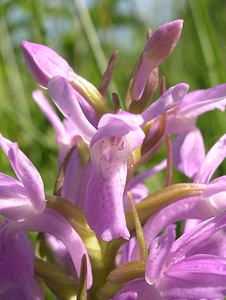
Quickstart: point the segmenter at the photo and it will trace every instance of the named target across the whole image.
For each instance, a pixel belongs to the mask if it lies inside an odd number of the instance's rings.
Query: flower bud
[[[48,83],[50,79],[56,76],[60,76],[65,78],[69,78],[68,77],[70,73],[74,73],[73,70],[66,61],[58,54],[50,48],[44,45],[28,42],[30,41],[22,41],[21,45],[26,63],[32,75],[37,82],[43,87],[47,87]]]
[[[152,64],[156,67],[162,63],[172,52],[176,45],[180,37],[183,21],[181,20],[175,20],[162,25],[157,30],[147,41],[143,54],[144,57],[149,59],[151,63]]]
[[[176,20],[167,23],[159,27],[155,33],[150,37],[149,36],[143,52],[139,63],[134,76],[134,81],[133,98],[136,102],[141,98],[146,84],[149,77],[152,71],[157,67],[165,60],[167,59],[172,52],[176,45],[180,37],[183,21],[181,20]]]

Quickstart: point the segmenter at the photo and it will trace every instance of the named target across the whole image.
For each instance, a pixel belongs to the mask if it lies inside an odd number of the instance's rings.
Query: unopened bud
[[[156,67],[162,63],[172,52],[176,45],[180,37],[181,31],[183,24],[183,20],[175,20],[162,25],[156,31],[152,36],[150,39],[148,39],[143,53],[144,57],[149,59],[152,64]]]
[[[151,37],[149,37],[146,44],[139,63],[134,76],[133,100],[138,101],[142,96],[145,86],[152,71],[157,67],[164,61],[165,61],[172,52],[176,45],[180,37],[182,27],[183,23],[183,20],[175,20],[162,25],[157,29]]]

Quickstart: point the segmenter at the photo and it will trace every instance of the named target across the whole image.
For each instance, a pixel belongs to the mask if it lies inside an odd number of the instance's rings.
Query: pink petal
[[[0,173],[0,214],[9,219],[16,220],[21,220],[28,216],[30,216],[35,213],[35,211],[31,201],[30,200],[27,195],[27,193],[22,184],[17,180],[13,178],[2,173]]]
[[[47,87],[48,83],[50,79],[56,76],[61,76],[68,79],[69,74],[74,71],[68,64],[60,55],[50,48],[44,45],[28,42],[30,41],[23,41],[21,44],[24,54],[25,61],[32,75],[37,82],[44,87]]]
[[[177,168],[187,176],[191,178],[198,172],[205,158],[205,147],[202,136],[201,132],[198,128],[194,128],[194,129],[188,132],[180,134],[177,136],[173,143],[173,161]]]
[[[145,278],[147,282],[151,285],[156,284],[160,278],[163,271],[164,266],[166,263],[173,241],[174,242],[176,235],[175,231],[175,227],[176,226],[172,225],[167,228],[166,232],[159,237],[154,240],[150,248],[149,255],[146,267]]]
[[[179,104],[179,103],[183,98],[187,92],[189,88],[188,84],[182,83],[181,83],[174,86],[169,89],[163,94],[161,95],[159,99],[158,99],[145,110],[142,114],[144,120],[144,124],[151,120],[156,118],[162,114],[173,108]]]
[[[65,117],[69,119],[74,125],[79,135],[88,143],[89,143],[92,137],[96,132],[95,128],[87,119],[82,110],[78,101],[79,95],[63,77],[55,77],[48,83],[48,91],[50,96]]]
[[[44,188],[42,180],[40,174],[32,163],[24,153],[19,149],[17,144],[13,143],[7,139],[0,135],[0,145],[3,150],[7,156],[12,167],[18,178],[23,185],[27,193],[27,195],[30,199],[36,211],[40,212],[44,210],[45,206],[45,199]]]
[[[68,144],[70,141],[67,133],[62,122],[58,116],[55,111],[49,103],[47,99],[44,95],[41,90],[35,90],[32,94],[33,98],[47,118],[50,121],[54,128],[55,129],[57,142],[58,144],[62,143],[63,144]]]
[[[64,219],[61,215],[50,209],[46,209],[42,214],[38,214],[31,219],[27,219],[22,222],[18,223],[17,227],[22,229],[20,230],[31,231],[44,232],[53,235],[58,239],[62,241],[66,247],[71,258],[78,277],[80,273],[81,262],[83,255],[86,255],[87,261],[87,288],[89,289],[92,284],[92,272],[89,258],[87,252],[86,248],[77,232],[73,229],[66,219]]]
[[[127,160],[130,153],[130,148],[127,141],[123,138],[117,141],[115,138],[106,138],[97,141],[91,148],[91,159],[93,167],[87,188],[85,208],[88,222],[99,238],[109,241],[120,236],[129,239],[129,233],[126,226],[125,215],[123,205],[123,196],[127,174]]]
[[[223,135],[209,151],[207,154],[205,159],[199,169],[199,171],[196,175],[195,179],[195,182],[204,183],[208,183],[213,174],[225,158],[226,156],[226,135]]]

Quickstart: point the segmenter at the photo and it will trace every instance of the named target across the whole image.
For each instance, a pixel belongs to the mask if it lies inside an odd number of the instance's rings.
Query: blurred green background
[[[179,82],[186,82],[190,84],[191,90],[205,88],[221,83],[226,82],[226,0],[141,0],[105,0],[101,1],[93,0],[47,0],[0,0],[0,131],[7,137],[18,142],[23,150],[30,158],[38,168],[43,178],[47,192],[51,193],[56,173],[57,150],[54,141],[54,131],[31,98],[31,93],[37,86],[26,69],[19,44],[23,40],[27,40],[48,45],[64,56],[79,74],[98,86],[107,61],[114,49],[119,49],[120,53],[116,65],[114,76],[114,87],[123,99],[131,73],[145,43],[147,28],[156,29],[160,24],[176,18],[181,18],[185,21],[181,39],[177,47],[171,56],[160,68],[162,75],[166,75],[168,87]],[[199,119],[199,124],[204,135],[207,149],[225,132],[225,113],[213,111]],[[11,174],[6,157],[0,155],[0,170]],[[161,180],[157,175],[152,183],[158,185]],[[220,173],[224,172],[226,168],[221,166]]]

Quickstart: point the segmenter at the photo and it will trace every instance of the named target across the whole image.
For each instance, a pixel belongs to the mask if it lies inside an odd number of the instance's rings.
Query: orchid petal
[[[173,143],[173,160],[177,168],[187,176],[191,178],[198,172],[205,158],[205,148],[204,143],[201,132],[198,128],[194,128],[194,129],[188,132],[180,134],[177,136]]]
[[[159,289],[160,289],[163,296],[168,299],[192,299],[196,300],[205,299],[215,299],[226,295],[225,285],[226,275],[226,259],[217,256],[211,255],[195,255],[193,256],[187,257],[175,264],[167,271],[167,275],[163,277],[159,285]]]
[[[226,135],[223,135],[217,142],[210,150],[207,154],[205,159],[200,167],[199,171],[196,175],[195,179],[195,182],[204,183],[208,183],[213,174],[225,158],[226,156]]]
[[[130,297],[137,294],[137,298],[134,299],[141,300],[146,300],[150,299],[157,300],[161,300],[165,299],[163,298],[155,287],[150,285],[146,283],[144,279],[140,280],[133,281],[125,285],[112,299],[113,300],[130,300],[130,298],[120,298],[126,296],[130,296]]]
[[[17,180],[13,178],[2,173],[0,173],[0,214],[9,219],[16,220],[20,220],[30,215],[35,212],[32,204],[30,200],[27,195],[27,193],[22,184]]]
[[[163,269],[169,254],[172,244],[174,241],[176,236],[175,231],[175,227],[176,226],[173,225],[169,226],[164,234],[154,240],[151,246],[150,251],[146,267],[145,279],[150,285],[154,284],[158,281],[161,276],[162,270]]]
[[[184,118],[193,118],[198,116],[206,112],[214,109],[218,109],[224,111],[226,104],[226,84],[221,84],[209,89],[196,91],[187,94],[182,101],[177,113],[177,114]]]
[[[90,123],[95,127],[97,127],[98,121],[99,121],[99,117],[98,117],[95,109],[79,92],[80,91],[76,91],[76,96],[78,101],[85,116]]]
[[[126,112],[118,112],[116,115],[110,113],[103,115],[98,125],[98,130],[91,142],[91,146],[97,141],[102,138],[108,136],[117,137],[126,135],[129,143],[132,150],[141,145],[144,139],[145,135],[140,126],[143,122],[143,119],[141,115],[137,115]]]
[[[45,207],[45,201],[44,188],[42,180],[40,175],[35,167],[25,154],[19,149],[17,144],[12,142],[0,135],[0,145],[3,150],[7,156],[12,167],[18,178],[23,185],[36,211],[41,212]]]
[[[167,272],[168,276],[169,275],[177,276],[177,273],[180,277],[180,273],[190,272],[193,273],[205,273],[222,275],[226,275],[226,258],[222,258],[218,256],[207,254],[197,254],[195,255],[183,258],[183,260],[179,261],[179,262],[172,265]]]
[[[190,256],[198,254],[208,254],[217,256],[222,258],[226,258],[226,237],[225,230],[223,229],[216,232],[211,236],[200,244],[199,244],[190,250],[189,249],[189,254]],[[195,225],[195,226],[200,223],[200,220],[195,220],[198,221]],[[189,229],[192,230],[192,228]],[[187,230],[186,234],[188,232]]]
[[[191,197],[182,199],[179,201],[170,204],[160,210],[153,215],[145,224],[143,228],[146,243],[148,247],[149,247],[154,239],[165,227],[178,221],[190,219],[197,219],[204,220],[218,215],[223,212],[226,208],[226,203],[225,198],[221,199],[215,199],[216,195],[221,192],[226,191],[225,181],[219,183],[217,182],[209,184],[205,189],[202,196],[196,197]],[[134,259],[138,258],[138,246],[136,246],[134,250],[133,257]]]
[[[0,256],[1,260],[0,277],[0,289],[1,293],[6,291],[17,287],[21,285],[31,278],[33,277],[34,254],[31,242],[23,232],[13,230],[10,226],[10,221],[5,221],[0,223],[0,238],[1,242],[0,247]]]
[[[173,108],[179,104],[179,103],[183,98],[187,92],[189,88],[189,86],[185,83],[180,83],[170,88],[158,99],[145,110],[142,114],[144,120],[144,124],[151,120],[156,118],[162,114]]]
[[[82,209],[83,209],[84,201],[81,197],[82,196],[80,192],[81,189],[84,188],[84,184],[81,182],[86,178],[85,175],[85,166],[83,166],[80,160],[79,155],[77,149],[74,149],[74,150],[70,158],[70,160],[66,167],[64,178],[64,181],[62,189],[61,194],[62,197],[71,201],[75,204]]]
[[[73,268],[71,259],[67,249],[63,243],[54,236],[49,234],[45,234],[45,240],[52,253],[53,253],[54,259],[56,262],[60,267],[62,269],[65,271],[70,273],[71,275],[73,272]]]
[[[129,191],[132,195],[133,199],[135,203],[139,203],[142,200],[148,196],[149,192],[149,191],[146,185],[145,185],[141,183],[136,184],[136,185],[129,189]],[[131,208],[131,206],[129,198],[127,194],[124,197],[124,206],[125,210],[127,210]]]
[[[113,300],[117,300],[115,299],[120,300],[138,300],[138,296],[137,292],[132,291],[128,291],[128,292],[123,293],[119,295],[118,296],[113,298]]]
[[[172,115],[169,115],[167,129],[168,133],[172,133],[176,134],[191,130],[195,127],[196,120],[198,116],[208,111],[215,109],[219,109],[223,111],[226,105],[226,84],[222,84],[209,89],[193,91],[187,94],[182,100]]]
[[[187,233],[183,234],[180,238],[175,241],[172,247],[170,256],[171,254],[172,258],[173,256],[175,261],[185,256],[188,252],[193,250],[196,246],[207,240],[210,237],[216,232],[226,227],[226,213],[223,213],[215,217],[202,222],[196,225],[192,230]]]
[[[0,294],[0,300],[23,300],[27,299],[32,300],[44,300],[44,297],[43,292],[40,287],[36,280],[33,278],[32,278],[28,280],[18,288],[8,290],[6,293],[2,294]]]
[[[72,147],[76,144],[78,135],[76,131],[72,122],[66,119],[62,122],[51,105],[50,104],[47,99],[44,95],[41,90],[35,90],[32,94],[33,98],[47,118],[53,126],[55,130],[56,140],[57,143],[59,148],[59,154],[58,163],[60,167],[62,163],[68,153]]]
[[[132,188],[137,185],[137,184],[150,177],[154,175],[162,170],[166,168],[167,163],[166,160],[163,160],[162,162],[155,166],[149,169],[148,169],[141,173],[135,176],[129,180],[128,184],[128,188]]]
[[[225,283],[226,277],[222,275],[200,274],[189,274],[185,273],[185,278],[165,277],[161,282],[158,287],[159,290],[161,290],[161,294],[163,297],[163,299],[176,299],[180,300],[182,299],[191,300],[210,299],[219,300],[223,300],[225,295]]]
[[[103,115],[99,122],[98,127],[98,128],[103,127],[110,123],[110,122],[114,122],[114,120],[118,120],[122,121],[128,126],[130,130],[135,130],[143,123],[143,119],[142,115],[138,114],[133,114],[128,112],[120,111],[116,114],[114,114],[108,113]]]
[[[66,117],[73,122],[78,133],[88,144],[92,137],[96,132],[95,128],[87,119],[82,110],[78,101],[78,94],[64,78],[59,76],[53,78],[48,85],[48,91],[50,96],[62,113]]]
[[[119,265],[125,264],[131,262],[131,257],[133,250],[134,247],[137,243],[136,237],[131,237],[128,242],[124,243],[120,248],[118,252],[116,260],[118,266]]]
[[[25,61],[32,75],[37,82],[44,87],[47,87],[48,83],[50,79],[56,76],[61,76],[68,79],[69,74],[73,71],[66,61],[60,55],[50,48],[44,45],[28,42],[30,41],[23,41],[21,44],[24,53]]]
[[[203,197],[205,197],[209,198],[209,203],[216,213],[223,212],[226,208],[226,176],[221,176],[212,181],[211,182],[206,189],[203,194]]]
[[[71,226],[66,219],[65,219],[59,214],[50,209],[46,209],[42,214],[37,214],[31,219],[26,219],[23,221],[18,223],[17,227],[25,231],[31,231],[44,232],[53,235],[58,239],[62,241],[66,247],[71,258],[77,274],[79,277],[81,267],[81,263],[83,255],[85,255],[87,260],[87,288],[89,289],[92,284],[92,272],[89,258],[85,246],[82,241],[80,237],[77,233]]]
[[[62,122],[58,116],[55,111],[49,103],[47,99],[41,90],[35,90],[32,94],[33,98],[38,105],[49,121],[50,121],[54,128],[55,129],[57,142],[58,144],[62,143],[64,144],[68,144],[70,141],[67,133]]]
[[[173,109],[172,112],[169,112],[167,118],[167,129],[166,129],[168,134],[180,134],[193,130],[195,127],[196,129],[196,118],[185,118],[180,116],[179,112],[178,111],[178,115]],[[179,111],[179,109],[177,110]]]
[[[127,162],[130,152],[130,148],[127,141],[123,138],[116,140],[113,138],[107,138],[96,141],[91,149],[92,173],[89,180],[87,188],[85,207],[87,219],[89,224],[98,236],[104,240],[109,241],[120,236],[129,239],[129,233],[126,224],[123,203],[123,196],[127,174]]]

